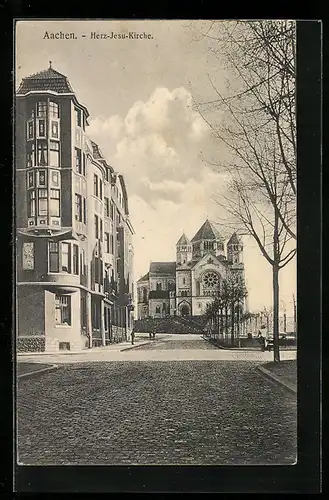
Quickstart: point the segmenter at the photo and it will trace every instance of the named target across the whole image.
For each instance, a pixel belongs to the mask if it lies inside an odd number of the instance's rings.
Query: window
[[[103,196],[103,184],[100,178],[99,183],[99,194],[101,200]]]
[[[27,182],[28,188],[33,187],[34,185],[34,172],[29,172],[27,178]]]
[[[160,306],[156,306],[156,313],[159,314],[160,312]]]
[[[49,272],[59,272],[59,242],[49,241]]]
[[[34,137],[34,121],[29,121],[28,124],[28,128],[27,132],[28,136],[28,140],[33,139]]]
[[[57,295],[56,293],[55,300],[55,320],[56,324],[67,325],[71,326],[71,297],[67,295]]]
[[[38,136],[41,137],[45,137],[46,135],[45,125],[45,121],[44,119],[40,119],[39,121],[38,119]]]
[[[79,109],[75,108],[76,124],[76,126],[81,127],[81,111]]]
[[[95,173],[94,176],[94,195],[98,197],[98,177]]]
[[[28,192],[28,217],[34,217],[36,214],[36,194],[34,190]]]
[[[38,150],[37,161],[37,165],[42,166],[46,166],[48,161],[48,156],[47,143],[45,142],[38,142]]]
[[[156,284],[156,288],[157,292],[158,290],[162,290],[162,286],[161,282],[157,282]]]
[[[33,270],[34,268],[34,243],[32,242],[25,242],[23,243],[22,254],[22,266],[23,270]]]
[[[73,274],[78,275],[79,273],[79,249],[78,245],[74,244],[73,245]]]
[[[45,170],[41,170],[39,171],[38,172],[38,185],[41,186],[46,186],[46,172]]]
[[[110,236],[110,253],[113,254],[114,252],[114,237],[112,233]]]
[[[52,171],[51,174],[51,179],[52,183],[54,186],[58,186],[59,184],[59,172],[55,171]]]
[[[81,249],[80,264],[80,273],[81,275],[85,275],[85,250],[83,249]]]
[[[95,238],[98,239],[99,237],[99,218],[96,214],[94,217],[95,233]]]
[[[51,137],[54,138],[58,139],[59,137],[59,125],[57,121],[51,121]]]
[[[35,147],[33,143],[32,145],[31,143],[30,148],[27,152],[27,168],[34,167],[35,163]],[[29,148],[29,145],[28,146]]]
[[[82,168],[81,153],[81,149],[77,148],[75,148],[75,160],[76,172],[80,174],[82,174]]]
[[[53,166],[58,167],[59,165],[59,143],[55,141],[50,141],[50,165]]]
[[[105,251],[106,253],[110,253],[110,236],[108,232],[105,232]]]
[[[59,117],[59,106],[58,104],[54,102],[50,102],[49,105],[49,114],[51,118],[55,118],[58,119]]]
[[[100,221],[100,236],[99,234],[100,241],[103,241],[103,222],[101,218]]]
[[[85,177],[86,173],[86,158],[85,153],[82,153],[82,173]]]
[[[108,197],[104,197],[105,207],[105,216],[108,217],[110,216],[109,199]]]
[[[60,190],[56,189],[51,189],[50,192],[50,216],[59,217],[60,217]]]
[[[83,223],[86,224],[87,222],[87,213],[86,204],[86,200],[87,199],[83,198]]]
[[[71,271],[71,257],[70,253],[71,247],[69,243],[62,243],[61,262],[61,271],[67,272],[70,273]]]
[[[37,116],[43,118],[45,118],[47,113],[47,103],[46,101],[42,101],[37,103]]]
[[[45,189],[39,189],[38,192],[38,215],[41,216],[47,216],[48,212],[48,203],[47,190]]]
[[[184,284],[186,284],[186,280],[184,277],[182,280],[183,285]]]
[[[75,194],[75,219],[81,222],[82,220],[82,196],[78,194]]]
[[[114,220],[114,204],[111,200],[111,211],[110,215],[112,220]]]

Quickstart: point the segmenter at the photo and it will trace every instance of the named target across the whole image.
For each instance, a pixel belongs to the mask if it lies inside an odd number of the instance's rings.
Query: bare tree
[[[211,162],[215,168],[226,171],[229,175],[227,190],[215,198],[217,202],[224,210],[227,217],[239,224],[242,233],[251,235],[257,243],[262,254],[272,267],[273,285],[273,319],[274,361],[280,361],[279,346],[279,272],[295,256],[296,224],[296,137],[295,110],[295,27],[292,21],[233,21],[229,22],[212,22],[202,35],[210,40],[210,50],[226,64],[228,77],[225,95],[219,91],[210,74],[209,80],[215,95],[213,100],[195,104],[198,110],[217,138],[225,148],[226,160]]]

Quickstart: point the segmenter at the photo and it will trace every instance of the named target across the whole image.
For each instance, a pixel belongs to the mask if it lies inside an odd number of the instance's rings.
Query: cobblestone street
[[[255,369],[258,362],[250,361],[129,361],[65,363],[59,369],[34,379],[20,380],[18,384],[18,435],[19,461],[24,464],[44,465],[67,464],[285,464],[294,462],[296,455],[296,400],[282,388],[265,379]],[[185,348],[213,348],[201,339],[169,340],[166,346]],[[163,341],[135,349],[163,349]]]

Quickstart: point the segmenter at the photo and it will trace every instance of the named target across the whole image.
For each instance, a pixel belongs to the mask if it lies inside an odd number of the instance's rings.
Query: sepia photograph
[[[15,328],[16,362],[16,461],[18,465],[44,466],[84,465],[188,465],[207,466],[294,465],[298,464],[297,429],[297,243],[296,20],[35,20],[17,20],[15,27],[14,109],[14,157],[16,265]]]

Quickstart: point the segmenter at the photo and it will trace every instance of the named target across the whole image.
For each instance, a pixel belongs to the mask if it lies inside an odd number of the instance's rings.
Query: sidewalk
[[[270,362],[262,365],[258,366],[258,370],[264,375],[268,378],[283,386],[291,392],[297,394],[297,360],[284,360],[279,363]]]

